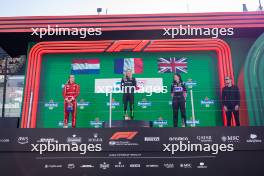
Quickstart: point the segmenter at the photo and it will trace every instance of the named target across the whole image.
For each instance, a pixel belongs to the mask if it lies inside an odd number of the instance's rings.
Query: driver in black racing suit
[[[123,92],[123,96],[124,112],[124,116],[125,120],[127,120],[132,119],[133,121],[134,115],[134,93],[137,86],[136,79],[132,77],[132,71],[129,69],[128,69],[125,74],[125,76],[121,81],[121,89]],[[130,118],[128,117],[127,112],[127,108],[129,102],[130,112]]]
[[[184,83],[183,82],[180,75],[176,73],[174,76],[173,82],[171,86],[172,105],[173,111],[173,119],[174,127],[178,127],[178,110],[179,108],[181,112],[182,122],[182,127],[186,127],[186,107],[185,103],[186,103],[187,90]]]

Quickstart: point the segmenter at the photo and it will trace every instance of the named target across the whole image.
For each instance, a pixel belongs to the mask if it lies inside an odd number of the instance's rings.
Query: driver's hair
[[[71,83],[70,82],[70,77],[73,76],[75,76],[71,74],[71,76],[70,74],[66,83],[67,84]]]
[[[133,74],[131,69],[127,69],[124,73],[124,78],[126,78],[127,72],[131,72],[131,77],[132,79],[132,74]]]

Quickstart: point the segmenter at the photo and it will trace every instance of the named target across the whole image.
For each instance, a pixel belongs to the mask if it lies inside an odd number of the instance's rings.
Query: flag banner
[[[100,70],[100,60],[98,59],[75,59],[72,61],[71,68],[71,74],[99,74]]]
[[[142,58],[122,58],[120,59],[115,59],[114,68],[114,73],[117,74],[122,74],[127,71],[126,70],[130,69],[133,72],[131,73],[135,73],[138,74],[143,73],[143,63]]]
[[[187,58],[178,58],[172,57],[174,58],[159,58],[158,61],[158,73],[187,73]]]

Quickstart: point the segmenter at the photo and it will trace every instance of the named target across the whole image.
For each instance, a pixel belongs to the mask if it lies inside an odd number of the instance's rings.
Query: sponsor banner
[[[90,126],[92,126],[94,128],[102,128],[103,126],[103,121],[99,121],[93,120],[95,121],[90,121]]]
[[[159,127],[160,128],[169,126],[168,125],[168,121],[167,120],[159,119],[158,120],[154,120],[153,123],[153,127]]]
[[[218,169],[219,167],[227,168],[231,165],[236,168],[240,168],[235,171],[237,175],[248,176],[248,171],[253,173],[256,176],[262,176],[263,170],[262,164],[264,153],[261,151],[252,152],[238,151],[236,152],[223,154],[219,157],[215,157],[205,154],[184,153],[184,155],[178,156],[168,156],[155,152],[137,152],[137,156],[129,152],[106,153],[99,155],[95,155],[93,154],[79,157],[78,155],[71,153],[52,153],[42,157],[35,154],[26,152],[14,153],[1,153],[1,157],[4,158],[3,162],[11,163],[2,167],[1,172],[4,175],[24,175],[26,170],[27,175],[49,176],[58,175],[63,172],[63,176],[74,175],[80,175],[84,176],[96,174],[97,175],[118,175],[134,176],[135,174],[142,173],[153,176],[167,175],[187,175],[180,173],[190,173],[188,175],[195,175],[198,173],[203,173],[203,175],[208,175],[205,173],[215,173],[212,175],[222,175],[229,176],[230,169]],[[11,155],[16,157],[16,164],[10,164],[14,162],[14,157],[7,157]],[[239,157],[239,162],[233,162],[234,158]]]
[[[90,106],[90,102],[86,101],[82,99],[81,98],[80,102],[77,102],[77,107],[82,110],[83,109],[84,109],[89,106]]]
[[[86,123],[90,123],[95,128],[83,129],[29,129],[25,130],[21,129],[0,129],[0,151],[31,151],[32,147],[31,144],[72,144],[76,145],[87,144],[102,144],[102,151],[152,151],[161,152],[163,149],[163,144],[178,144],[181,142],[185,144],[191,143],[204,145],[209,144],[211,145],[216,144],[233,145],[235,150],[264,150],[264,131],[263,127],[252,127],[244,128],[246,127],[234,128],[219,127],[179,128],[145,128],[133,130],[127,130],[131,128],[101,128],[104,121],[98,118]],[[168,121],[160,118],[153,122],[157,125],[165,127]]]
[[[204,100],[201,100],[201,105],[206,106],[204,107],[208,108],[213,105],[215,104],[215,100],[213,100],[207,97],[206,96]]]
[[[54,108],[58,108],[59,104],[58,102],[55,102],[51,99],[48,103],[47,101],[44,105],[46,109],[47,107],[49,110],[53,110]]]
[[[195,81],[190,78],[186,81],[188,82],[185,82],[185,85],[190,89],[196,86],[197,86],[197,81]]]
[[[195,126],[201,123],[200,122],[199,120],[186,120],[187,125],[194,126]]]
[[[137,106],[142,107],[140,108],[145,109],[152,106],[152,102],[147,100],[148,99],[143,98],[145,99],[141,99],[143,100],[137,102]]]
[[[64,121],[62,120],[58,122],[57,126],[61,128],[65,127],[64,126]],[[69,121],[68,123],[68,127],[71,127],[72,126],[72,122]]]
[[[111,103],[112,109],[114,109],[117,107],[120,106],[120,102],[119,102],[114,99],[113,98]],[[105,104],[108,106],[110,106],[110,103],[108,102]]]

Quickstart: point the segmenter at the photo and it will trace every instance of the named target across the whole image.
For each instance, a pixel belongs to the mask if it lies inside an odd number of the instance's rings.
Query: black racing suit
[[[185,94],[187,90],[184,83],[182,82],[178,82],[178,84],[175,80],[171,86],[171,93],[173,94],[172,103],[173,113],[173,117],[174,127],[177,127],[178,125],[178,110],[180,107],[181,115],[181,116],[183,120],[185,127],[186,125],[186,109],[185,105],[186,99],[185,101],[184,92]]]
[[[222,90],[222,105],[227,107],[226,115],[227,119],[227,126],[231,126],[232,113],[233,113],[236,125],[236,126],[240,126],[239,115],[239,111],[236,111],[235,108],[236,105],[240,106],[240,92],[238,87],[234,85],[230,86],[232,87],[225,86]]]
[[[127,108],[129,102],[130,112],[130,118],[133,119],[134,115],[134,95],[135,89],[137,85],[136,84],[136,79],[134,78],[124,77],[126,78],[122,78],[121,83],[121,88],[123,92],[123,97],[124,111],[124,115],[127,115]]]

